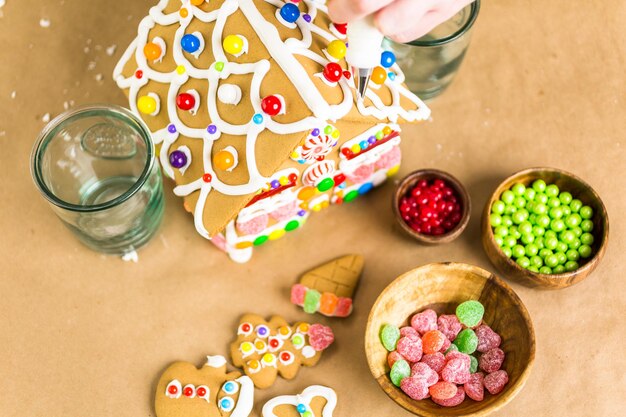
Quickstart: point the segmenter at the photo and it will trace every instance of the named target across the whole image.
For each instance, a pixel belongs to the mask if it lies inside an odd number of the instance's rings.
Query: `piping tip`
[[[353,67],[352,70],[359,98],[362,100],[365,96],[371,76],[372,69],[366,68],[359,68]]]

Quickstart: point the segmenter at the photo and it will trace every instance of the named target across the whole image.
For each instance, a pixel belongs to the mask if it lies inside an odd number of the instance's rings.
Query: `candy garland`
[[[264,19],[252,0],[225,0],[219,9],[206,13],[187,0],[181,0],[182,7],[180,11],[167,14],[163,13],[170,0],[161,0],[140,23],[137,37],[131,44],[114,71],[114,77],[121,89],[129,89],[130,106],[133,111],[149,110],[149,114],[158,115],[161,105],[153,93],[139,98],[138,91],[151,80],[169,85],[167,108],[170,125],[154,133],[154,143],[162,143],[160,160],[166,174],[173,178],[174,174],[170,161],[169,150],[180,135],[204,141],[203,152],[204,174],[201,178],[175,188],[175,195],[184,196],[200,191],[194,214],[195,227],[202,236],[210,238],[203,224],[204,207],[208,196],[213,189],[226,195],[243,195],[255,193],[268,181],[258,170],[255,157],[256,139],[265,128],[276,134],[287,134],[318,129],[326,124],[326,120],[336,120],[345,116],[352,107],[354,86],[347,76],[339,77],[333,85],[339,85],[344,95],[343,102],[334,105],[328,104],[295,56],[304,56],[329,69],[341,49],[336,42],[331,49],[332,55],[325,51],[325,58],[309,50],[314,33],[329,41],[337,40],[333,35],[313,23],[319,11],[327,13],[325,1],[303,0],[307,7],[307,14],[293,18],[288,15],[296,12],[280,13],[283,24],[295,24],[302,34],[302,39],[292,38],[282,41],[275,26]],[[296,122],[283,124],[275,121],[263,110],[264,98],[259,93],[262,80],[270,69],[269,61],[262,60],[255,63],[241,64],[228,61],[222,40],[222,34],[227,18],[238,10],[242,11],[271,55],[294,85],[313,114]],[[221,182],[215,172],[211,158],[213,142],[219,139],[221,132],[232,135],[246,135],[246,158],[250,178],[248,183],[234,186]],[[219,94],[220,81],[228,78],[232,74],[253,74],[250,99],[256,114],[251,121],[242,125],[233,125],[221,119],[216,105]],[[363,115],[396,120],[398,115],[409,121],[428,118],[428,109],[418,98],[412,95],[400,84],[404,78],[400,76],[393,84],[389,78],[385,83],[393,96],[393,104],[387,107],[371,90],[367,93],[375,106],[365,107],[361,101],[356,104]],[[166,44],[156,37],[149,41],[149,31],[157,25],[168,26],[177,23],[181,25],[176,31],[171,49],[177,68],[169,73],[162,73],[149,68],[147,55],[158,63],[166,52]],[[205,23],[216,22],[210,41],[216,61],[209,69],[197,69],[184,55],[183,50],[197,58],[204,49],[205,40],[199,31],[187,35],[186,30],[194,17]],[[189,128],[178,118],[177,109],[196,112],[200,105],[206,105],[212,124],[208,129]],[[210,83],[206,103],[200,103],[200,96],[193,90],[181,92],[181,88],[190,78],[205,79]],[[121,74],[125,65],[134,55],[138,68],[134,76],[126,78]],[[406,111],[400,107],[399,96],[404,95],[419,108],[415,111]],[[247,52],[247,39],[234,33],[234,39],[241,43],[235,54]],[[281,10],[291,4],[276,0],[265,0]],[[232,97],[232,102],[239,102],[236,92],[231,91],[220,95]],[[341,35],[338,25],[332,24],[328,29]],[[279,99],[281,110],[285,111],[284,99]],[[148,44],[153,51],[149,54],[144,53]],[[143,100],[146,104],[143,109],[137,104]],[[189,156],[184,169],[191,163]]]

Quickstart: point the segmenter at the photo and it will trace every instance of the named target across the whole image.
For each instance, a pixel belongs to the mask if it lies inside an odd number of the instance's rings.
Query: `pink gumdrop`
[[[441,372],[441,376],[444,381],[451,382],[457,384],[462,384],[466,383],[469,379],[470,375],[470,368],[463,359],[459,358],[454,358],[456,359],[449,360],[444,367]]]
[[[411,319],[411,327],[421,334],[423,334],[431,330],[437,330],[437,315],[435,311],[431,309],[428,309],[414,315]]]
[[[433,370],[438,373],[442,370],[445,365],[446,361],[444,355],[440,352],[435,352],[437,353],[423,355],[421,362],[426,364]]]
[[[477,350],[482,353],[486,352],[492,349],[500,346],[501,342],[501,337],[487,325],[483,324],[476,328],[475,333],[478,338],[478,343]]]
[[[429,392],[432,398],[437,399],[444,400],[452,398],[456,395],[457,391],[457,386],[452,383],[444,381],[440,381],[435,384],[429,388]]]
[[[334,340],[334,333],[330,327],[319,324],[312,324],[309,328],[308,334],[309,338],[309,343],[315,351],[322,351],[332,344]]]
[[[389,353],[387,357],[387,361],[390,369],[391,368],[392,368],[394,363],[398,361],[399,360],[405,360],[405,359],[401,354],[396,351],[393,351]]]
[[[240,234],[245,235],[254,235],[258,234],[264,230],[268,226],[269,219],[267,214],[261,214],[247,221],[243,222],[236,221],[236,227]]]
[[[298,206],[296,201],[292,202],[284,205],[271,212],[270,216],[278,222],[283,221],[295,216],[298,210]]]
[[[425,379],[429,387],[433,385],[439,381],[439,377],[437,373],[426,364],[422,362],[416,362],[411,368],[411,377],[421,378]]]
[[[448,349],[452,343],[447,337],[444,340],[444,342],[442,348],[441,347],[440,352],[445,353]]]
[[[465,391],[462,387],[458,387],[457,392],[455,396],[449,399],[444,400],[432,398],[433,401],[437,404],[441,406],[448,407],[454,407],[461,404],[464,401],[465,397]]]
[[[450,341],[454,341],[454,340],[458,334],[462,329],[462,325],[459,321],[456,315],[440,315],[437,321],[438,330],[442,332]]]
[[[376,161],[375,166],[376,169],[389,169],[394,167],[400,164],[402,157],[400,147],[396,146],[389,151],[384,154]]]
[[[484,385],[487,390],[490,394],[495,395],[499,393],[503,390],[509,379],[507,372],[503,370],[499,370],[487,375],[484,379]]]
[[[400,389],[410,397],[415,400],[421,400],[427,398],[429,395],[429,390],[425,379],[420,378],[408,377],[401,380]]]
[[[301,306],[305,303],[304,302],[305,295],[307,291],[307,287],[304,286],[300,284],[296,284],[292,286],[291,293],[291,303]]]
[[[374,168],[373,164],[367,164],[365,165],[360,165],[357,169],[350,173],[346,173],[346,177],[354,184],[359,184],[364,182],[368,180],[374,172]]]
[[[410,337],[401,337],[397,344],[397,350],[407,361],[412,362],[418,362],[421,358],[423,353],[422,348],[422,343],[420,339],[409,336]]]
[[[476,401],[482,401],[484,398],[484,384],[483,386],[484,378],[484,374],[480,372],[476,372],[478,373],[471,374],[469,379],[464,385],[464,389],[468,397]]]
[[[415,337],[420,338],[419,334],[413,327],[409,326],[405,326],[405,327],[400,328],[400,335],[404,337]]]
[[[480,356],[479,361],[479,367],[487,373],[491,373],[499,370],[503,363],[505,358],[505,354],[502,350],[498,348],[494,348],[485,353]]]
[[[339,297],[338,300],[334,315],[337,317],[346,317],[350,315],[352,311],[352,300],[351,298]]]
[[[471,361],[470,356],[464,353],[456,351],[451,351],[446,354],[445,355],[446,362],[447,362],[454,359],[461,359],[465,364],[468,368],[468,370],[471,365]]]

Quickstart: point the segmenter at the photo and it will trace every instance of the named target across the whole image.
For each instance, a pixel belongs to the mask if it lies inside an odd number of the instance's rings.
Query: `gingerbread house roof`
[[[196,227],[201,234],[208,238],[221,230],[269,182],[276,171],[285,167],[290,155],[312,129],[329,129],[333,135],[353,135],[378,122],[420,121],[429,118],[429,109],[403,85],[404,77],[396,63],[390,67],[383,83],[368,90],[365,100],[356,100],[354,82],[348,74],[346,60],[334,58],[327,49],[330,42],[339,39],[345,40],[345,25],[334,25],[327,17],[326,0],[304,0],[292,3],[275,0],[160,0],[140,23],[137,35],[114,70],[115,81],[128,95],[131,109],[142,116],[153,134],[164,172],[176,181],[175,193],[185,198],[185,207],[194,214]],[[334,62],[342,68],[338,80],[325,76],[325,67]],[[229,169],[216,169],[215,156],[220,152],[229,157]],[[273,97],[274,110],[267,110],[264,98]],[[179,150],[177,162],[169,160],[173,149]],[[336,133],[339,124],[349,129]]]

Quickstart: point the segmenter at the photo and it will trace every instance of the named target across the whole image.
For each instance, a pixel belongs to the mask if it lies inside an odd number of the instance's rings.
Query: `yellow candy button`
[[[233,55],[239,55],[243,51],[244,45],[244,41],[241,36],[235,35],[227,35],[223,42],[223,46],[225,51]]]
[[[271,233],[270,232],[269,239],[272,240],[276,240],[282,237],[285,233],[286,232],[282,229],[277,229],[279,230],[276,230]]]
[[[152,114],[157,111],[158,104],[155,98],[150,96],[143,96],[138,99],[137,106],[140,112],[148,115]]]
[[[332,40],[334,41],[330,42],[327,48],[327,51],[329,55],[338,60],[342,59],[345,57],[347,50],[346,46],[344,42],[340,40]]]
[[[249,342],[245,342],[241,344],[240,348],[242,352],[246,352],[246,353],[251,351],[254,349],[253,345]]]

